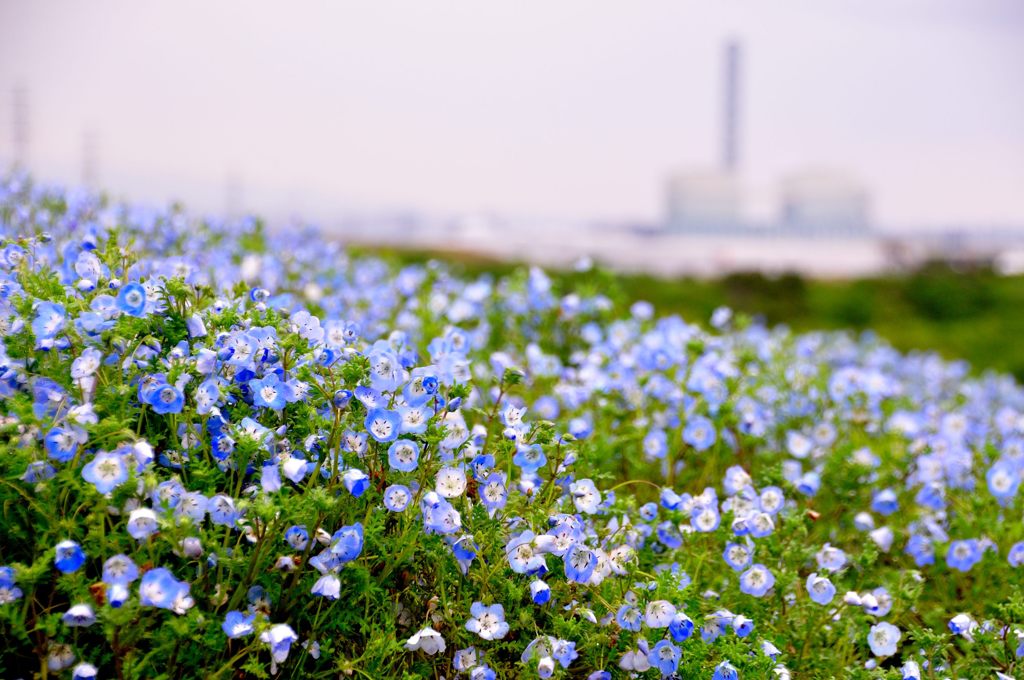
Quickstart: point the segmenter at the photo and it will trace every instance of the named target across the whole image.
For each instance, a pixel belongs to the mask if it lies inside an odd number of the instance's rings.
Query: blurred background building
[[[723,237],[844,237],[866,235],[869,230],[869,193],[867,188],[847,172],[825,168],[809,168],[790,173],[779,182],[776,200],[778,213],[766,222],[758,223],[751,218],[744,203],[745,187],[741,164],[741,78],[743,53],[741,43],[734,39],[726,43],[723,51],[720,160],[717,168],[681,171],[670,177],[666,194],[667,211],[665,226],[669,233]]]

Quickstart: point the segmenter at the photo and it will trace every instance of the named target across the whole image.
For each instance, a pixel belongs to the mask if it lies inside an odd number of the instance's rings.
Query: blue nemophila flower
[[[79,357],[72,362],[71,371],[71,377],[77,380],[86,378],[93,375],[101,365],[103,355],[102,352],[94,348],[86,348]]]
[[[898,644],[902,635],[900,629],[893,625],[887,622],[881,622],[871,627],[868,636],[868,644],[873,654],[878,657],[884,657],[896,654]]]
[[[805,473],[798,478],[795,483],[796,488],[799,493],[805,496],[812,497],[816,496],[820,489],[821,485],[821,479],[819,473],[813,470]]]
[[[677,509],[682,501],[682,497],[670,488],[666,487],[660,491],[660,502],[661,506],[668,510],[673,510]]]
[[[490,640],[505,638],[510,626],[505,622],[504,608],[500,603],[487,606],[480,602],[474,602],[470,608],[471,617],[464,626],[470,633],[476,633],[481,639]]]
[[[489,454],[483,454],[475,456],[470,463],[470,470],[472,475],[478,482],[482,482],[488,477],[495,465],[495,459],[493,455]]]
[[[598,558],[594,551],[578,541],[566,552],[563,560],[566,578],[577,583],[587,583],[593,574],[598,562]]]
[[[376,342],[366,355],[370,366],[369,376],[373,388],[381,392],[391,392],[397,389],[402,383],[402,369],[400,361],[392,349],[384,342]]]
[[[473,667],[469,672],[469,680],[496,680],[497,676],[496,672],[487,665]]]
[[[847,559],[846,552],[827,543],[815,555],[817,563],[820,569],[833,573],[840,570],[846,565]]]
[[[713,422],[707,417],[698,415],[690,418],[687,423],[683,431],[682,437],[684,441],[698,451],[704,451],[711,447],[715,442],[718,435]]]
[[[898,499],[895,492],[890,489],[884,489],[874,494],[871,506],[872,510],[884,516],[890,515],[897,511],[899,507]]]
[[[650,669],[651,665],[648,656],[650,649],[647,639],[641,638],[637,642],[637,647],[626,651],[620,659],[618,666],[624,670],[631,671],[637,673],[642,673]]]
[[[617,609],[615,620],[621,629],[637,632],[641,630],[643,615],[642,611],[634,603],[628,602]]]
[[[512,462],[519,467],[525,472],[530,473],[535,472],[547,464],[547,459],[540,444],[518,444],[515,455]]]
[[[156,514],[152,509],[146,508],[137,508],[130,513],[127,525],[127,532],[134,538],[141,541],[145,540],[158,531],[159,527]]]
[[[1011,567],[1017,568],[1018,567],[1024,566],[1024,540],[1013,545],[1008,552],[1007,560]]]
[[[66,540],[56,543],[54,563],[58,570],[64,573],[71,573],[77,571],[85,562],[86,556],[79,544],[70,540]]]
[[[776,661],[781,652],[771,641],[766,640],[762,640],[761,645],[762,653],[773,661]]]
[[[569,640],[559,639],[555,639],[552,648],[552,658],[557,661],[562,668],[568,668],[575,659],[579,656],[576,650],[575,642]]]
[[[404,645],[405,649],[410,651],[421,650],[430,656],[444,651],[446,647],[444,639],[440,633],[428,626],[418,631],[407,640]]]
[[[891,595],[887,589],[883,587],[877,587],[863,598],[862,606],[867,613],[880,618],[885,616],[891,611],[893,604],[893,600]]]
[[[650,460],[657,460],[664,459],[668,450],[668,443],[667,436],[664,430],[658,429],[649,432],[645,437],[642,444],[645,457]]]
[[[362,524],[358,522],[350,526],[345,526],[338,530],[331,538],[331,543],[330,552],[338,558],[341,562],[348,562],[353,560],[360,555],[363,547],[364,533]]]
[[[681,656],[681,650],[668,639],[662,639],[648,652],[648,659],[652,667],[656,668],[661,672],[663,677],[673,675],[678,669]]]
[[[135,282],[131,282],[121,287],[117,294],[116,301],[117,307],[125,314],[136,317],[140,317],[145,316],[145,308],[147,300],[145,288],[141,285]]]
[[[364,386],[357,386],[353,393],[356,399],[369,411],[379,408],[383,408],[388,404],[388,399],[379,391],[370,387]]]
[[[785,504],[785,496],[783,490],[776,486],[770,486],[762,489],[759,496],[759,506],[762,512],[775,516],[781,511]]]
[[[1007,503],[1015,497],[1021,485],[1021,474],[1019,466],[1005,460],[1000,460],[991,466],[986,474],[986,482],[991,493],[1002,502]]]
[[[67,315],[65,307],[58,303],[46,301],[39,304],[35,307],[35,316],[31,325],[33,333],[37,341],[45,341],[52,340],[64,327]]]
[[[403,387],[402,394],[406,402],[410,406],[418,406],[428,401],[437,392],[438,382],[436,377],[427,375],[416,375]]]
[[[407,439],[398,439],[391,444],[388,451],[388,461],[391,468],[403,472],[410,472],[416,469],[418,465],[419,445],[414,441]]]
[[[58,643],[51,643],[48,649],[47,658],[47,668],[53,672],[58,672],[68,668],[74,663],[75,659],[74,651],[70,645]]]
[[[666,600],[656,600],[649,603],[646,608],[644,619],[645,624],[650,628],[666,628],[670,626],[677,612],[676,607]]]
[[[739,680],[739,674],[737,669],[732,664],[727,661],[723,661],[716,666],[712,679],[713,680]]]
[[[692,512],[691,519],[691,524],[696,531],[703,533],[707,533],[715,531],[719,527],[721,520],[721,516],[715,504],[701,507],[695,507]]]
[[[775,578],[771,571],[766,568],[763,564],[756,564],[741,574],[740,579],[740,591],[756,597],[762,597],[774,586]]]
[[[694,622],[684,612],[677,612],[669,625],[669,633],[676,642],[682,642],[690,638],[694,629]]]
[[[287,403],[294,400],[294,392],[289,384],[281,381],[277,373],[272,372],[260,379],[252,379],[247,383],[253,398],[253,402],[255,406],[278,410],[283,409]]]
[[[379,442],[390,442],[398,438],[401,426],[401,417],[398,412],[381,408],[374,408],[368,411],[364,424],[365,428],[374,439]]]
[[[470,646],[456,651],[453,657],[453,666],[455,670],[461,673],[465,673],[478,666],[484,660],[484,655],[482,651],[478,651],[475,647]]]
[[[354,453],[361,457],[365,455],[368,445],[368,434],[365,432],[357,432],[353,430],[349,430],[342,434],[342,442],[344,450]]]
[[[650,522],[657,520],[658,510],[658,504],[649,501],[639,508],[639,512],[641,519]]]
[[[946,560],[949,567],[964,572],[970,571],[973,566],[982,560],[983,552],[982,548],[978,540],[974,539],[953,541],[950,545],[947,552]]]
[[[444,534],[450,534],[459,530],[462,525],[460,513],[452,506],[450,502],[435,491],[429,491],[423,494],[420,502],[424,527],[429,531]]]
[[[369,488],[370,482],[370,478],[361,470],[354,468],[349,468],[343,473],[342,478],[345,488],[355,497],[359,497]]]
[[[145,573],[140,580],[139,589],[140,605],[145,606],[151,606],[166,609],[172,609],[177,599],[186,595],[188,591],[188,583],[179,582],[169,570],[161,567],[153,569]]]
[[[324,330],[321,325],[319,318],[305,310],[299,310],[291,315],[290,320],[299,336],[313,344],[319,343],[324,338]]]
[[[87,627],[92,625],[96,620],[96,616],[91,606],[87,604],[77,604],[68,609],[62,617],[63,623],[69,627]]]
[[[33,461],[27,466],[25,471],[21,478],[24,481],[32,484],[53,478],[57,472],[55,467],[46,461]]]
[[[532,531],[526,530],[510,539],[506,545],[505,550],[511,568],[515,573],[524,574],[531,574],[546,570],[544,556],[536,550],[533,544],[535,536]]]
[[[825,605],[830,603],[834,597],[836,592],[836,588],[828,578],[820,576],[816,573],[812,573],[807,577],[806,586],[810,599],[818,604]]]
[[[208,504],[208,512],[211,520],[216,524],[230,527],[234,526],[238,519],[239,513],[235,507],[233,499],[223,494],[218,494],[211,497]]]
[[[196,523],[200,523],[204,518],[208,508],[209,501],[204,495],[198,492],[186,492],[181,496],[179,501],[174,510],[175,516],[179,518],[184,517],[189,517]]]
[[[478,488],[478,494],[481,502],[488,510],[490,516],[493,517],[497,510],[505,507],[508,497],[508,491],[506,483],[506,476],[504,472],[495,471],[490,473],[482,482]]]
[[[180,413],[184,405],[184,396],[180,389],[173,385],[163,382],[161,382],[146,389],[144,393],[144,397],[145,403],[149,404],[155,413],[160,414]]]
[[[330,572],[323,575],[316,581],[311,589],[311,593],[328,599],[337,600],[340,596],[340,580],[335,573]]]
[[[300,525],[294,525],[285,530],[284,539],[294,550],[300,551],[304,551],[308,545],[309,535],[305,527]]]
[[[108,604],[113,608],[120,608],[128,601],[130,594],[127,584],[113,584],[108,586],[105,592],[105,597]]]
[[[432,407],[426,404],[415,406],[402,405],[398,407],[398,411],[401,417],[401,434],[422,434],[426,432],[430,419],[434,415],[434,411]]]
[[[666,547],[670,549],[676,549],[682,546],[683,539],[679,529],[672,521],[666,520],[658,525],[656,529],[656,534],[659,541]]]
[[[935,552],[933,543],[930,538],[919,534],[915,534],[909,539],[905,548],[905,552],[913,557],[916,565],[920,567],[935,563]]]
[[[950,619],[948,623],[949,630],[955,635],[961,636],[970,641],[973,640],[972,635],[979,627],[978,623],[969,615],[965,613],[960,613]]]
[[[222,625],[222,629],[229,639],[235,639],[253,634],[256,615],[257,614],[253,613],[247,616],[238,610],[228,612]]]
[[[274,493],[280,490],[282,486],[280,466],[276,463],[268,460],[261,468],[260,473],[260,485],[263,491],[269,494]]]
[[[596,513],[601,502],[602,496],[591,479],[584,479],[570,484],[569,491],[573,498],[574,504],[578,511],[588,514],[592,514]]]
[[[435,489],[437,493],[445,498],[456,498],[462,495],[465,491],[467,487],[467,482],[465,471],[461,468],[448,466],[440,469],[435,476]]]
[[[539,579],[535,579],[530,585],[531,599],[535,604],[542,605],[550,601],[551,595],[550,587],[543,581]]]
[[[82,468],[82,477],[96,488],[99,493],[105,494],[124,483],[128,478],[128,468],[124,458],[121,454],[101,451],[94,456],[92,460]]]
[[[77,433],[72,429],[68,427],[54,427],[47,434],[44,440],[44,444],[49,457],[59,462],[68,462],[72,460],[77,452],[79,447],[79,439]]]
[[[138,577],[138,569],[135,563],[129,556],[122,554],[118,554],[109,558],[104,562],[101,579],[106,585],[125,585],[135,581]]]
[[[259,638],[261,642],[267,644],[270,649],[274,664],[271,671],[272,673],[276,673],[276,663],[282,663],[286,660],[289,653],[291,644],[295,642],[298,638],[292,628],[286,624],[275,624],[261,633]]]
[[[583,525],[577,516],[565,514],[560,514],[548,518],[551,527],[547,533],[536,537],[534,541],[537,548],[543,552],[563,557],[574,543],[584,540]]]
[[[19,599],[23,596],[23,592],[16,585],[15,573],[13,568],[9,566],[2,566],[0,569],[0,605],[11,603]]]
[[[293,483],[298,484],[304,479],[311,466],[308,461],[296,456],[290,456],[283,461],[281,466],[284,476]]]
[[[739,572],[748,568],[752,562],[754,551],[752,545],[730,542],[726,546],[723,552],[723,557],[726,563],[734,570]]]
[[[335,392],[332,398],[332,404],[335,409],[346,409],[350,403],[353,396],[352,391],[345,389],[340,389]]]
[[[98,676],[98,669],[93,665],[87,662],[83,662],[76,665],[72,670],[72,680],[95,680]]]
[[[902,680],[922,680],[922,673],[919,664],[914,661],[910,660],[905,662],[901,669]]]
[[[383,494],[383,502],[385,507],[392,512],[403,512],[408,506],[412,499],[412,493],[408,486],[397,484],[393,484],[386,488]]]

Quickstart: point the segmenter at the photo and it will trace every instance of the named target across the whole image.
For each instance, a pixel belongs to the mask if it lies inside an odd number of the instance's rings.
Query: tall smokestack
[[[731,40],[726,43],[724,67],[723,133],[722,146],[722,164],[724,171],[732,174],[738,170],[739,158],[738,120],[739,116],[739,82],[741,75],[741,47],[738,41]]]

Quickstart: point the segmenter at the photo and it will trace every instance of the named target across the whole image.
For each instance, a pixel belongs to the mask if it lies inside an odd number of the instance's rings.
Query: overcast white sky
[[[888,227],[990,222],[1024,224],[1024,3],[1013,0],[842,0],[715,1],[486,0],[272,2],[268,0],[143,2],[0,0],[0,160],[11,157],[11,90],[19,82],[29,87],[30,166],[40,177],[68,182],[80,180],[84,131],[95,134],[99,183],[120,195],[153,201],[177,196],[202,209],[223,209],[226,176],[241,180],[245,206],[275,215],[289,209],[325,221],[348,207],[406,207],[445,212],[486,210],[549,217],[655,220],[661,212],[663,180],[673,169],[711,166],[718,158],[721,48],[726,37],[737,36],[745,44],[742,166],[758,204],[768,206],[778,177],[807,166],[839,167],[860,176],[873,189],[875,222]]]

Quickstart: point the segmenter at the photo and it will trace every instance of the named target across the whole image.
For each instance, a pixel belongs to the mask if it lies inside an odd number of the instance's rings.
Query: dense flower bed
[[[1024,391],[1005,377],[970,378],[964,365],[925,355],[902,356],[876,339],[769,329],[719,310],[705,328],[606,297],[598,271],[576,291],[557,290],[539,269],[500,279],[460,280],[439,264],[394,269],[374,258],[356,258],[312,230],[267,236],[255,220],[228,222],[114,204],[12,178],[0,187],[0,565],[0,673],[5,677],[364,677],[607,677],[762,678],[816,677],[963,678],[1020,677],[1024,650],[1024,536],[1019,489],[1024,460]]]

